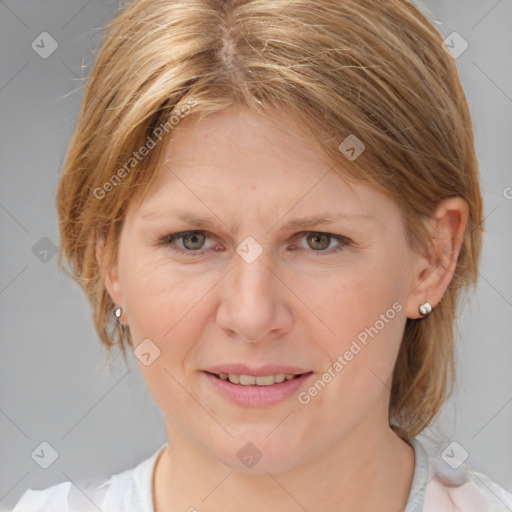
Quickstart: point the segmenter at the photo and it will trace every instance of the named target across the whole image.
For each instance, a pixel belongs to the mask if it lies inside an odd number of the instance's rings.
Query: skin
[[[129,325],[135,347],[149,337],[161,353],[148,367],[138,362],[147,386],[164,415],[168,445],[156,464],[153,489],[156,512],[196,510],[215,512],[276,510],[319,512],[338,510],[400,510],[406,504],[413,476],[414,450],[389,429],[388,409],[392,372],[407,317],[419,318],[418,306],[428,300],[434,308],[451,282],[468,214],[465,201],[455,197],[442,202],[428,223],[436,253],[416,254],[407,243],[400,208],[390,198],[361,184],[348,186],[302,138],[282,114],[264,121],[240,110],[230,110],[199,120],[191,115],[174,130],[165,148],[160,173],[144,203],[131,203],[122,229],[116,265],[107,273],[106,286],[112,298],[122,309],[121,321]],[[257,367],[267,363],[295,365],[315,372],[304,391],[326,371],[366,327],[372,326],[396,302],[402,309],[306,406],[295,395],[279,403],[264,407],[236,406],[213,389],[202,370],[214,364],[244,362]],[[208,236],[193,240],[177,239],[174,244],[184,250],[206,250],[199,256],[181,255],[160,243],[170,234],[201,229]],[[342,220],[279,231],[287,221],[330,212],[347,214]],[[264,252],[249,264],[235,250],[248,235],[257,240]],[[250,469],[243,465],[236,454],[248,441],[257,446],[263,457]],[[177,219],[171,210],[187,211],[212,220],[210,227],[199,227]],[[314,233],[331,233],[351,239],[347,245],[332,237],[314,239]],[[103,260],[102,240],[97,241],[97,260]]]

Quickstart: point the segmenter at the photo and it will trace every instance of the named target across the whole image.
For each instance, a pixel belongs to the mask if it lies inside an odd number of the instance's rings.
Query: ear
[[[121,307],[123,312],[119,320],[121,323],[125,310],[124,303],[122,296],[118,273],[117,265],[113,265],[109,268],[106,268],[105,253],[105,237],[101,235],[97,238],[95,250],[96,259],[101,270],[101,274],[103,277],[107,291],[115,305]]]
[[[460,197],[452,197],[440,202],[433,215],[426,220],[426,226],[430,234],[430,246],[425,255],[418,254],[414,266],[412,286],[406,302],[406,316],[414,319],[423,317],[419,311],[419,306],[426,302],[430,303],[433,309],[440,302],[454,275],[461,246],[469,214],[468,206],[465,200]]]

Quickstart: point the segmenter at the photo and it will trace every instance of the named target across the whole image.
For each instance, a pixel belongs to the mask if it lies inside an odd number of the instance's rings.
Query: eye
[[[200,232],[191,232],[193,233],[188,233],[180,236],[179,238],[182,238],[184,247],[189,250],[197,250],[201,249],[204,244],[206,237],[204,233]]]
[[[344,236],[321,232],[303,232],[296,235],[306,239],[307,247],[301,246],[293,246],[290,248],[293,252],[297,249],[306,250],[316,256],[324,256],[339,252],[352,243],[351,240]],[[170,248],[175,252],[189,256],[198,256],[202,255],[210,249],[216,249],[211,246],[205,248],[205,243],[210,237],[208,233],[201,231],[188,231],[172,234],[167,236],[161,240],[160,245]],[[333,246],[333,242],[339,244]]]
[[[318,255],[332,254],[340,251],[344,249],[344,247],[351,244],[351,240],[344,236],[321,232],[306,232],[299,234],[303,240],[305,238],[308,245],[307,249],[311,249],[314,253],[316,252],[315,256]],[[333,241],[339,244],[334,246],[331,245]],[[305,249],[302,245],[301,249]],[[291,249],[295,251],[295,248]]]
[[[192,256],[202,254],[208,249],[203,249],[204,243],[209,237],[206,232],[198,231],[189,231],[187,232],[175,233],[164,238],[161,243],[164,247],[169,247],[176,252]],[[175,242],[181,240],[182,245],[181,246]]]

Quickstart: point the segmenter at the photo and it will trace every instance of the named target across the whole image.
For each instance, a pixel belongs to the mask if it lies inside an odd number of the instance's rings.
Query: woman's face
[[[415,253],[408,246],[399,207],[386,196],[363,185],[349,187],[306,143],[270,123],[231,109],[199,121],[191,116],[175,129],[165,151],[161,171],[144,203],[129,208],[121,234],[117,268],[113,270],[107,287],[116,302],[123,308],[122,322],[129,324],[144,379],[165,417],[168,436],[180,436],[230,468],[255,468],[270,471],[284,470],[332,451],[341,441],[388,431],[388,404],[392,373],[406,318],[406,304],[412,283]],[[211,374],[231,373],[249,385],[222,380]],[[285,129],[291,126],[282,116],[273,120]],[[305,375],[281,382],[284,374]],[[190,234],[170,240],[170,236],[185,232]],[[270,374],[278,377],[253,379]]]

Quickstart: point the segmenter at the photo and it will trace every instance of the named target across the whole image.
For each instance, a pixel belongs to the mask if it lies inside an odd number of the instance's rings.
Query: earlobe
[[[415,319],[424,317],[429,308],[426,303],[434,309],[441,300],[454,276],[458,258],[462,244],[469,214],[468,206],[465,200],[459,197],[452,197],[441,202],[434,213],[427,221],[427,228],[430,234],[429,249],[425,255],[418,255],[415,267],[413,285],[407,299],[406,310],[408,317]],[[421,305],[425,306],[421,312],[420,308]]]

